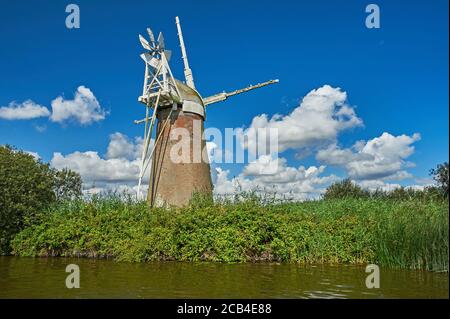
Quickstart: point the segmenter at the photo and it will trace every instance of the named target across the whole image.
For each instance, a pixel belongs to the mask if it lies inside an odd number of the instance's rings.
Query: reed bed
[[[197,197],[189,206],[182,208],[158,208],[148,209],[145,203],[115,196],[63,202],[40,214],[38,223],[24,230],[15,237],[12,244],[14,254],[22,256],[71,256],[99,258],[113,258],[120,261],[139,262],[158,260],[234,262],[271,262],[353,264],[375,263],[381,266],[409,269],[423,269],[435,271],[448,271],[449,244],[448,231],[448,201],[428,198],[412,198],[399,200],[390,198],[359,198],[331,199],[295,203],[262,200],[255,196],[243,196],[239,198],[215,200]]]

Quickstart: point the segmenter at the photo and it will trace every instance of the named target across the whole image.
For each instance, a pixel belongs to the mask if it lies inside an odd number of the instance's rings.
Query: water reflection
[[[59,258],[32,258],[0,257],[0,298],[448,298],[448,274],[417,271],[394,270],[381,268],[381,278],[380,289],[366,289],[365,284],[366,273],[364,267],[319,265],[320,266],[304,266],[289,264],[232,264],[161,262],[143,263],[122,263],[106,260],[73,259]],[[66,289],[65,284],[65,266],[70,263],[79,264],[81,273],[81,289]]]

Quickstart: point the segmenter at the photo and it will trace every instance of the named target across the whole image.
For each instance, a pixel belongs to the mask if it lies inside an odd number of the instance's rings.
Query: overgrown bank
[[[147,209],[144,203],[133,203],[114,198],[85,201],[71,201],[56,205],[48,212],[41,215],[39,223],[27,228],[17,235],[12,243],[13,253],[22,256],[64,256],[109,257],[125,261],[171,260],[190,261],[204,260],[225,262],[270,261],[309,263],[376,263],[382,266],[435,270],[448,270],[448,200],[427,200],[343,199],[263,205],[256,200],[248,199],[237,203],[225,202],[215,203],[204,201],[182,209]]]

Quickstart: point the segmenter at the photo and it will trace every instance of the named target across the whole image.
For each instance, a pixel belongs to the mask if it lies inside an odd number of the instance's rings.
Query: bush
[[[51,169],[49,165],[35,159],[32,155],[15,149],[9,146],[0,146],[0,255],[8,254],[10,251],[10,241],[15,234],[27,226],[34,224],[39,219],[39,215],[47,208],[58,200],[79,197],[81,194],[81,179],[78,174],[67,170],[59,171]]]
[[[444,201],[367,199],[326,200],[296,203],[261,204],[249,197],[237,202],[212,202],[208,200],[179,209],[148,208],[145,202],[127,202],[111,198],[66,202],[55,205],[40,223],[24,230],[16,236],[13,242],[14,253],[21,256],[53,256],[108,257],[123,261],[139,262],[157,260],[235,262],[277,261],[303,263],[375,263],[381,266],[436,270],[448,270],[448,203]]]
[[[446,162],[445,163],[437,165],[437,169],[432,169],[430,170],[430,174],[436,182],[438,187],[441,192],[442,195],[448,198],[449,192],[449,164],[450,163]]]
[[[444,201],[449,197],[443,190],[444,188],[440,186],[428,186],[422,189],[416,189],[409,187],[400,187],[389,190],[376,189],[374,190],[368,190],[364,189],[349,179],[346,179],[341,181],[331,184],[326,190],[323,196],[325,200],[356,199],[367,199],[367,198],[387,200],[431,200]]]
[[[331,184],[326,190],[323,196],[325,200],[336,199],[359,198],[368,198],[370,195],[370,193],[349,179],[344,179],[344,180]]]
[[[79,174],[68,169],[65,168],[59,171],[54,169],[54,184],[53,188],[57,201],[63,201],[77,199],[81,198],[82,194],[82,180]]]

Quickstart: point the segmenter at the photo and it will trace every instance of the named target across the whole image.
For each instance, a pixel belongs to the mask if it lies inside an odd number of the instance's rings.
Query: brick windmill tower
[[[184,67],[185,82],[175,79],[169,65],[171,50],[166,50],[162,33],[155,39],[153,32],[147,27],[149,41],[139,34],[140,42],[146,51],[141,56],[145,63],[145,70],[143,90],[138,100],[145,105],[145,118],[134,122],[138,124],[144,123],[144,138],[138,186],[139,195],[143,177],[149,166],[151,167],[148,193],[147,198],[150,206],[182,206],[188,203],[195,192],[212,193],[212,186],[211,175],[205,141],[203,137],[204,121],[206,117],[205,106],[226,100],[228,97],[278,82],[278,80],[272,80],[228,93],[224,92],[209,97],[203,98],[196,89],[192,73],[188,61],[179,19],[176,16],[176,22]],[[156,131],[153,138],[153,131]]]

